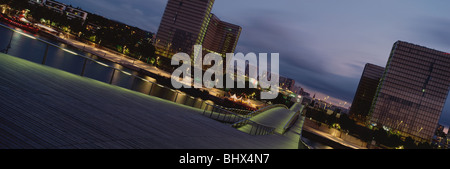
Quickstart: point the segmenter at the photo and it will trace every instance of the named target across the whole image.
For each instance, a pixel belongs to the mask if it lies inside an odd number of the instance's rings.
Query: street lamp
[[[166,53],[167,51],[166,57],[169,57],[169,50],[172,45],[172,43],[168,43],[167,46],[167,48]]]
[[[0,52],[7,54],[8,54],[8,51],[11,47],[11,43],[13,38],[14,32],[11,32],[11,36],[8,44],[6,48],[2,50],[0,50]]]
[[[424,128],[421,127],[418,131],[416,135],[417,135],[418,138],[419,136],[418,137],[419,134],[422,130]]]
[[[401,121],[397,126],[397,130],[399,126],[399,125],[403,123],[403,121]]]

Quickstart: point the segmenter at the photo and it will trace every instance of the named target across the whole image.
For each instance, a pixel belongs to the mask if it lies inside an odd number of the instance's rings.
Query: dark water
[[[56,68],[71,73],[84,76],[90,78],[103,82],[108,83],[128,89],[134,90],[139,92],[193,107],[202,108],[206,107],[205,101],[181,94],[173,90],[157,84],[155,79],[124,67],[118,64],[94,55],[53,40],[37,35],[32,35],[15,27],[16,32],[4,27],[0,26],[0,51],[4,50],[10,44],[7,54],[37,63]],[[86,57],[91,59],[86,59]]]
[[[104,64],[143,78],[154,82],[154,79],[123,67],[115,63],[91,54],[41,36],[37,35],[35,37],[46,41],[59,47],[46,44],[46,43],[26,36],[3,27],[0,27],[0,50],[6,49],[10,41],[11,43],[7,54],[41,64],[43,63],[46,65],[75,74],[79,75],[82,73],[84,64],[86,61],[83,74],[84,76],[104,82],[130,89],[134,87],[133,84],[140,86],[145,86],[143,81],[127,74],[102,65]],[[99,64],[78,55],[81,55],[97,60],[103,64]],[[58,47],[64,48],[70,51],[70,53],[59,48]],[[22,32],[21,30],[17,29],[15,30]],[[73,54],[74,53],[79,54],[77,55]]]
[[[325,145],[315,141],[312,141],[304,137],[300,138],[304,141],[303,142],[309,146],[311,147],[309,148],[316,149],[333,149],[333,148],[327,145]]]
[[[42,64],[75,74],[80,75],[100,81],[154,96],[182,104],[203,109],[209,110],[203,100],[186,95],[177,93],[170,89],[156,84],[150,83],[134,76],[137,76],[152,82],[157,83],[155,79],[126,68],[120,65],[89,53],[83,51],[50,39],[37,35],[32,35],[17,28],[15,30],[26,34],[26,35],[13,31],[0,25],[0,51],[6,49],[9,43],[11,47],[8,50],[7,54],[37,63]],[[304,138],[305,143],[316,149],[327,149],[331,147],[314,142]],[[56,46],[53,46],[34,38],[38,38]],[[85,56],[94,60],[87,59],[81,56]],[[27,37],[31,35],[32,38]],[[117,69],[112,69],[112,67]]]

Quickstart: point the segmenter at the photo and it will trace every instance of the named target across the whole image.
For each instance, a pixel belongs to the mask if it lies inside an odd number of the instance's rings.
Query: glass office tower
[[[407,137],[409,136],[418,141],[426,141],[430,142],[436,128],[449,91],[450,77],[450,54],[401,41],[397,41],[393,47],[384,72],[379,84],[370,113],[369,123],[374,126],[397,132],[403,136]]]
[[[171,58],[175,53],[182,52],[192,55],[194,51],[194,45],[202,45],[209,23],[211,10],[215,0],[169,0],[163,15],[155,40],[156,54],[162,56]]]
[[[229,23],[221,20],[215,15],[211,13],[210,22],[204,40],[203,44],[203,48],[207,50],[207,52],[214,52],[219,54],[224,57],[226,56],[226,53],[234,53],[242,29],[240,26]]]
[[[379,82],[382,76],[385,69],[384,67],[378,66],[373,64],[367,63],[364,68],[364,70],[361,76],[357,90],[354,97],[350,111],[349,110],[350,117],[361,123],[365,123],[367,120],[367,116],[371,107],[374,97],[376,93]]]

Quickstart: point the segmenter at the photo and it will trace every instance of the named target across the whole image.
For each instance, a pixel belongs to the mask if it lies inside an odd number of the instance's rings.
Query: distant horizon
[[[369,63],[385,67],[388,58],[393,44],[399,40],[412,43],[445,52],[450,50],[450,19],[446,18],[450,13],[446,7],[450,6],[450,1],[422,1],[400,0],[394,2],[387,0],[364,2],[353,0],[346,0],[337,2],[328,0],[312,1],[294,1],[282,0],[278,1],[262,0],[247,0],[243,1],[231,0],[222,1],[216,0],[211,11],[225,21],[238,25],[243,28],[236,52],[247,53],[251,51],[266,53],[280,53],[280,75],[293,79],[312,95],[315,93],[319,96],[329,96],[337,101],[352,102],[364,65]],[[126,1],[108,0],[89,1],[85,0],[72,1],[68,0],[57,0],[61,2],[80,7],[84,10],[134,26],[156,34],[167,0],[155,0],[151,1],[135,0]],[[448,97],[439,123],[450,125],[450,100]]]

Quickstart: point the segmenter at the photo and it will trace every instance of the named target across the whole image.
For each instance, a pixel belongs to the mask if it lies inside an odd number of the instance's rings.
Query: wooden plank
[[[292,140],[279,135],[263,136],[252,136],[237,130],[229,126],[203,116],[201,110],[177,104],[154,97],[97,81],[36,64],[6,55],[0,54],[0,133],[0,148],[155,148],[289,148]]]

